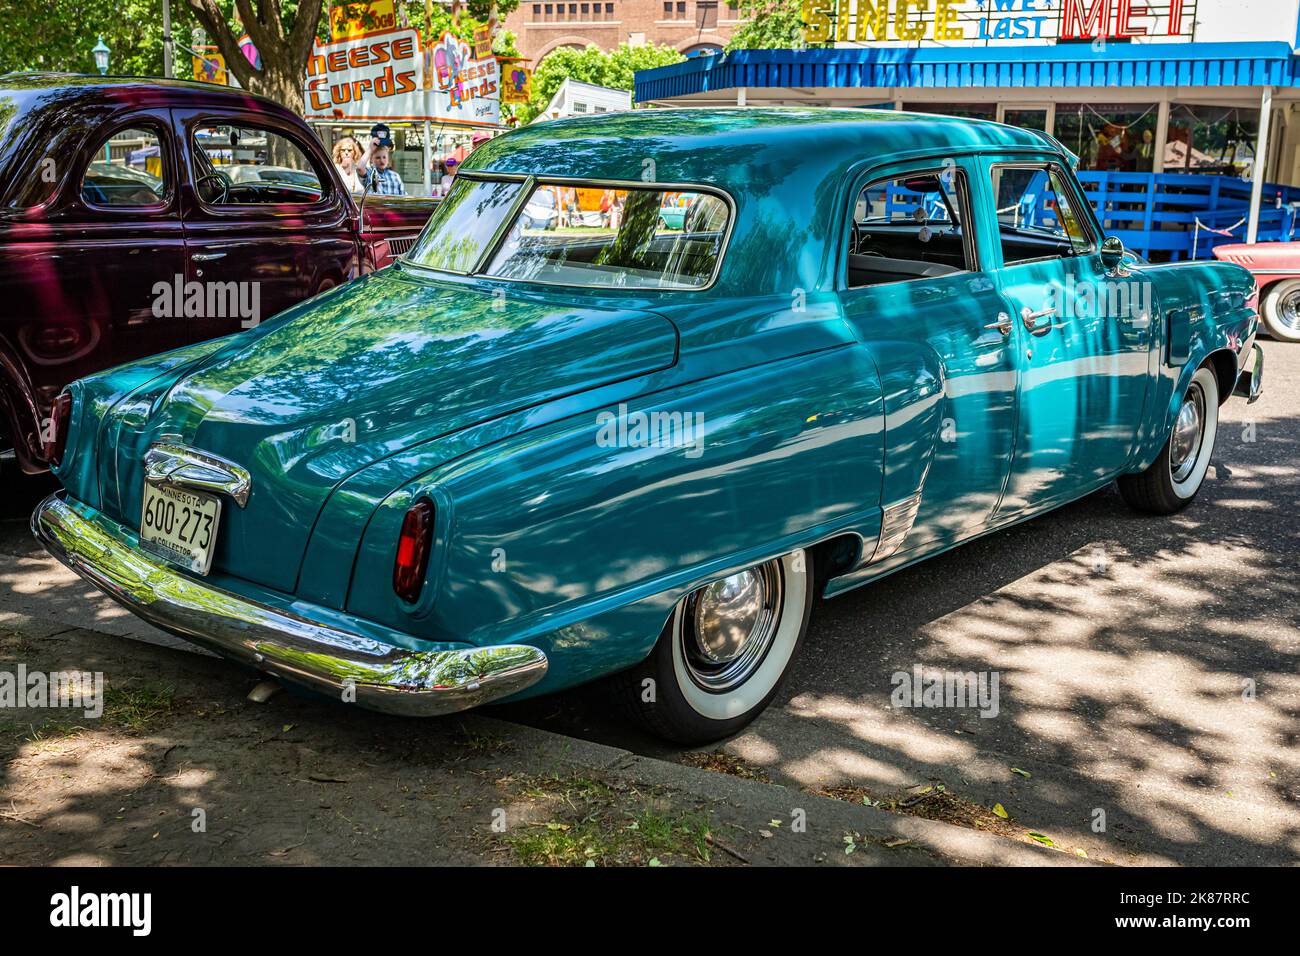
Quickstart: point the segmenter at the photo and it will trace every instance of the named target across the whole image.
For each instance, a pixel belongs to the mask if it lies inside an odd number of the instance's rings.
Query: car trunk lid
[[[244,509],[226,502],[213,568],[291,592],[314,520],[334,487],[364,466],[425,441],[569,394],[668,367],[676,359],[677,331],[667,319],[650,312],[578,305],[560,295],[511,294],[460,284],[418,281],[388,269],[291,310],[289,317],[235,339],[181,379],[149,419],[147,441],[173,440],[243,465],[252,474],[252,492]],[[137,455],[133,461],[118,460],[118,474],[142,482]]]

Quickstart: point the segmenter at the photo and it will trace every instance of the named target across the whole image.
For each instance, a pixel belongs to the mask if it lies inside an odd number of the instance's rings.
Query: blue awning
[[[1286,41],[1245,43],[1189,43],[1109,44],[1097,51],[1089,43],[1028,47],[966,47],[738,50],[721,56],[700,57],[634,74],[635,102],[645,102],[736,88],[999,88],[1300,86],[1300,60]]]

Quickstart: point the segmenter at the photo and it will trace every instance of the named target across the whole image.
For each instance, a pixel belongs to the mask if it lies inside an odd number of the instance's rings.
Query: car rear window
[[[39,206],[52,198],[64,176],[66,167],[87,134],[98,123],[105,108],[63,109],[60,97],[39,92],[21,91],[17,93],[0,93],[0,210],[24,210]]]
[[[690,289],[708,286],[717,270],[731,215],[730,205],[720,195],[701,189],[541,182],[521,198],[520,183],[459,179],[408,258],[418,264],[451,271],[475,271],[493,277],[584,287]],[[496,240],[508,216],[510,220],[503,237]],[[490,262],[479,264],[481,256],[491,254]]]

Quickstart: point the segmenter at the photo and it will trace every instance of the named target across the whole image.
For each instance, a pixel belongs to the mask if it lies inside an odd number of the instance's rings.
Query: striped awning
[[[719,56],[703,56],[635,74],[635,102],[646,102],[736,88],[998,88],[1300,86],[1300,60],[1286,41],[1245,43],[1191,43],[1109,44],[1100,50],[1087,43],[1028,47],[968,47],[739,50]]]

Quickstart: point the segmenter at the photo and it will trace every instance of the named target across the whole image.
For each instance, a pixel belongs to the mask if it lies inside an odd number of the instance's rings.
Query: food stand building
[[[893,108],[985,118],[1048,131],[1080,157],[1080,175],[1102,220],[1130,246],[1155,259],[1205,258],[1215,244],[1234,241],[1300,238],[1300,56],[1300,0],[1032,0],[807,0],[803,11],[810,41],[834,42],[834,47],[743,51],[686,61],[636,74],[635,101],[652,105],[806,105]]]

